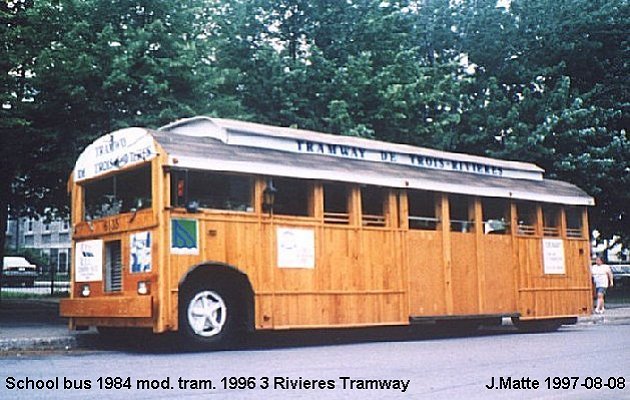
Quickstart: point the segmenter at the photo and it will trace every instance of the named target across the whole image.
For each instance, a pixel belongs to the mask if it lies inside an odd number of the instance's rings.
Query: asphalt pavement
[[[103,348],[101,340],[97,332],[92,329],[80,332],[69,331],[67,321],[59,316],[59,299],[31,300],[2,299],[0,306],[0,354],[12,354],[22,352],[72,350],[91,350]],[[578,324],[621,324],[630,323],[630,306],[624,305],[613,305],[602,315],[594,315],[586,316],[578,318]]]

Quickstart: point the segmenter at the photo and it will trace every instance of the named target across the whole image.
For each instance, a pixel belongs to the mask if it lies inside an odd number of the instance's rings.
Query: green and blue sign
[[[171,252],[177,254],[199,254],[199,246],[198,221],[193,219],[171,219]]]

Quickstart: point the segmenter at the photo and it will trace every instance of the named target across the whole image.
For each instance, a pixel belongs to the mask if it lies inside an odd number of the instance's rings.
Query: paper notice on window
[[[81,282],[102,281],[103,275],[103,240],[90,240],[90,241],[77,242],[75,252],[75,282]]]
[[[313,229],[295,228],[291,228],[277,227],[277,262],[279,268],[301,268],[314,269],[315,265],[315,237]]]
[[[561,239],[542,239],[544,274],[565,274],[565,262],[563,242]]]

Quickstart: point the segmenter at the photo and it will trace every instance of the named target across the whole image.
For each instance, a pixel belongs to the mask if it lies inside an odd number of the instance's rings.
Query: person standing
[[[595,261],[595,264],[591,266],[591,272],[596,290],[597,300],[596,309],[593,311],[598,314],[602,314],[605,310],[604,305],[604,299],[607,289],[613,286],[613,275],[610,267],[603,262],[602,258],[598,256]]]

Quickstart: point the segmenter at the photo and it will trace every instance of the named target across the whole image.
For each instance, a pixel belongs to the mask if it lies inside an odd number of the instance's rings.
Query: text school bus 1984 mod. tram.
[[[586,206],[594,204],[592,198],[571,184],[543,178],[543,171],[535,165],[342,136],[216,118],[198,117],[175,122],[159,129],[127,128],[100,137],[81,153],[70,180],[74,251],[71,296],[61,302],[61,315],[69,317],[72,330],[95,326],[103,331],[120,328],[150,328],[156,333],[179,331],[186,343],[207,348],[223,347],[246,331],[395,325],[458,320],[469,324],[500,323],[502,317],[512,317],[519,328],[552,330],[592,311]]]

